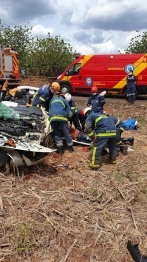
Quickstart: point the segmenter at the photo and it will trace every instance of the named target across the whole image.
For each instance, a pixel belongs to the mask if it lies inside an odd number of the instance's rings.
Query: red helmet
[[[97,93],[98,91],[97,87],[95,86],[94,85],[91,89],[91,93]]]
[[[80,113],[81,116],[84,116],[84,109],[86,108],[82,108],[79,113]]]

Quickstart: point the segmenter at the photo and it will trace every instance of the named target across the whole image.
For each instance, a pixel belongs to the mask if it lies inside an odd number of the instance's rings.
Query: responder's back
[[[49,114],[49,118],[50,122],[55,121],[67,121],[69,116],[70,108],[70,107],[67,101],[61,96],[57,97],[55,97],[51,99],[50,103]]]
[[[85,128],[87,129],[86,127],[91,126],[94,131],[95,129],[96,134],[101,133],[103,133],[105,137],[110,137],[112,133],[112,136],[115,136],[116,134],[116,129],[114,121],[109,117],[105,115],[102,115],[97,113],[91,112],[87,118],[86,120]]]
[[[42,85],[35,93],[33,97],[32,104],[34,106],[44,105],[45,101],[50,97],[50,100],[53,96],[54,95],[50,92],[49,85]]]
[[[109,118],[110,118],[114,121],[116,128],[118,128],[124,131],[126,128],[126,127],[123,121],[114,116],[109,116]]]

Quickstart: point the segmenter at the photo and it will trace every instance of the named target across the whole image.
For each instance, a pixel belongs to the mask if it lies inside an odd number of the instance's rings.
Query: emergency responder
[[[13,99],[11,98],[14,98],[17,91],[21,91],[20,92],[22,91],[20,89],[16,87],[17,88],[10,89],[7,93],[4,99],[4,101],[12,101]]]
[[[89,108],[85,108],[86,123],[85,124],[85,131],[89,137],[93,139],[94,140],[92,152],[91,159],[90,167],[93,169],[99,169],[101,166],[101,156],[103,149],[106,144],[108,144],[109,152],[109,160],[111,164],[115,164],[116,162],[117,153],[115,140],[116,136],[116,128],[113,120],[112,119],[105,115],[99,114],[89,110]]]
[[[106,94],[106,91],[101,92],[103,93],[98,94],[98,90],[96,86],[93,86],[91,89],[91,93],[92,93],[89,98],[88,101],[87,106],[90,107],[91,105],[92,110],[96,113],[104,114],[103,113],[103,107],[106,102],[105,99],[104,95]]]
[[[49,105],[50,101],[53,97],[55,92],[58,92],[60,90],[60,86],[58,82],[53,82],[51,85],[47,84],[46,86],[46,84],[41,86],[35,93],[33,97],[32,104],[32,106],[40,107],[42,106],[47,112],[49,109]]]
[[[126,76],[127,86],[127,99],[129,104],[134,104],[135,100],[136,84],[136,77],[133,73],[133,70],[130,70],[127,77]]]
[[[69,120],[72,116],[72,113],[70,107],[68,103],[65,99],[63,95],[64,94],[59,94],[59,96],[51,99],[50,103],[49,112],[49,120],[51,124],[51,126],[54,132],[54,138],[57,148],[57,153],[61,155],[64,153],[64,146],[62,137],[64,137],[67,145],[67,149],[69,152],[73,152],[74,151],[73,146],[73,142],[69,132],[68,123],[68,118]]]
[[[128,143],[132,146],[134,143],[134,137],[124,138],[121,137],[122,133],[127,129],[123,121],[114,116],[109,116],[109,118],[111,118],[113,120],[116,127],[116,136],[115,141],[118,147],[116,148],[118,149],[124,154],[126,155],[127,153],[128,147],[123,144],[128,144]]]
[[[71,94],[67,93],[65,94],[65,98],[68,103],[73,114],[72,118],[70,119],[70,123],[72,126],[72,122],[74,124],[75,128],[79,130],[80,131],[82,131],[82,129],[79,122],[77,109],[76,106],[76,101],[72,98]]]

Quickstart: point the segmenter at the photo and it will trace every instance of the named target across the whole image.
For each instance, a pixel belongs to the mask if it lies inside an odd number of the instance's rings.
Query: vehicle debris
[[[28,107],[24,105],[13,105],[13,102],[11,102],[11,106],[9,106],[5,103],[1,102],[0,105],[0,156],[2,156],[0,160],[0,166],[4,166],[9,160],[10,167],[14,164],[19,167],[25,165],[30,166],[34,164],[34,161],[31,161],[27,156],[28,152],[34,154],[42,153],[46,154],[51,153],[56,151],[56,149],[52,149],[44,146],[42,144],[48,137],[51,131],[48,118],[48,115],[43,109],[31,106]],[[39,161],[42,162],[43,160]]]

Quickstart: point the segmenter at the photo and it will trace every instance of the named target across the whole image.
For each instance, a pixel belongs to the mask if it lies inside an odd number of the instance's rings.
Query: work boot
[[[124,144],[129,142],[131,146],[134,145],[134,137],[129,137],[131,138],[122,138],[122,143],[124,143]]]
[[[73,146],[67,146],[67,150],[71,153],[74,152]]]
[[[91,169],[95,170],[99,170],[101,166],[100,162],[99,164],[94,164],[90,163],[90,165],[89,165]]]
[[[116,164],[116,156],[114,155],[109,155],[109,160],[110,164]]]
[[[116,164],[116,159],[111,159],[109,158],[110,165],[111,164]]]
[[[127,149],[128,151],[128,146],[122,146],[124,145],[120,146],[120,151],[121,151],[123,155],[127,155],[128,153]]]
[[[61,155],[65,152],[64,151],[63,147],[57,147],[57,149],[56,153],[60,155]]]

